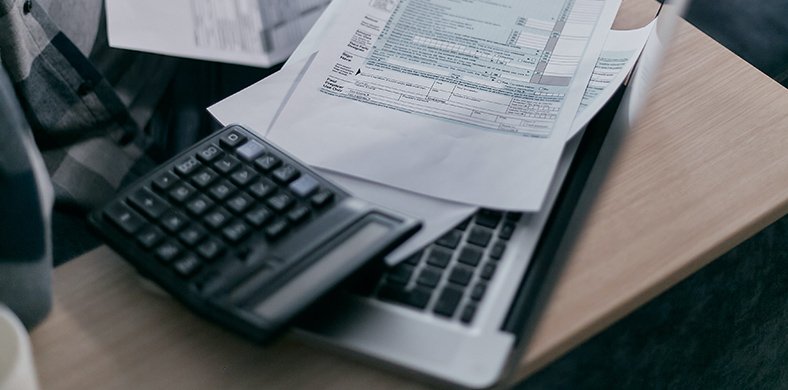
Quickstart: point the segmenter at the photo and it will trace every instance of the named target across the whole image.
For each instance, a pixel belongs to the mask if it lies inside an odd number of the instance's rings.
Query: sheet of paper
[[[580,107],[573,123],[570,138],[578,134],[603,107],[616,91],[633,69],[656,23],[655,21],[639,29],[619,31],[611,30],[605,42],[603,50],[598,59],[591,79],[586,88]]]
[[[444,0],[377,1],[345,8],[328,33],[312,66],[270,132],[268,137],[312,164],[435,197],[488,207],[531,211],[539,209],[586,86],[619,3],[599,0],[548,2],[511,0],[492,3],[461,3]],[[439,28],[413,28],[431,20],[439,24]],[[303,107],[309,107],[310,115],[303,115]]]
[[[331,0],[162,0],[105,0],[109,42],[112,47],[183,57],[263,67],[268,67],[283,61],[291,54]]]
[[[396,264],[411,254],[432,242],[474,213],[478,207],[438,199],[398,189],[361,179],[324,170],[317,169],[320,173],[360,198],[414,217],[423,221],[422,229],[413,237],[386,256],[386,262],[391,265]],[[262,129],[267,129],[274,119],[280,105],[286,102],[292,87],[311,59],[307,57],[292,63],[278,72],[209,108],[210,112],[217,120],[225,125],[232,123],[242,124],[264,136]]]

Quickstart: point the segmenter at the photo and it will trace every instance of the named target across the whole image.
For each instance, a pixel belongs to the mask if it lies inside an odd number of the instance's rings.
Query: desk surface
[[[517,380],[537,370],[671,286],[788,212],[788,91],[685,22],[669,54],[644,120],[628,135],[606,179],[539,320],[532,343],[514,375]],[[43,389],[219,388],[242,389],[255,387],[388,388],[421,387],[407,378],[371,367],[360,360],[336,355],[286,338],[270,348],[258,348],[198,318],[167,297],[157,295],[143,289],[133,270],[105,246],[55,270],[55,305],[50,317],[31,334]],[[622,28],[636,27],[654,13],[654,4],[645,0],[626,0],[616,25]]]

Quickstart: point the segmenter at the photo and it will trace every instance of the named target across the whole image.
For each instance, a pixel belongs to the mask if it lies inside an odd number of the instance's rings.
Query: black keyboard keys
[[[450,285],[443,289],[439,297],[433,310],[436,314],[447,317],[452,317],[454,314],[458,306],[463,295],[463,291],[461,288]]]

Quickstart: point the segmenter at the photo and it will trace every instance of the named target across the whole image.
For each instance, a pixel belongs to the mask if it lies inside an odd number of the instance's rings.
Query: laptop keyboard
[[[396,266],[386,270],[380,278],[372,296],[380,300],[403,305],[421,311],[430,312],[439,317],[470,324],[487,289],[498,268],[498,264],[507,249],[508,241],[512,236],[522,213],[507,213],[483,209],[459,225],[424,249],[414,254]]]

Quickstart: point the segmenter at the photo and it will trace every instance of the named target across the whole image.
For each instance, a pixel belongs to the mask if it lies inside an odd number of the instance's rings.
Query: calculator
[[[281,149],[239,125],[231,125],[208,137],[159,167],[122,191],[111,202],[89,214],[89,222],[96,232],[142,274],[155,282],[195,312],[256,341],[266,342],[282,331],[303,310],[367,263],[378,260],[420,228],[418,221],[354,197]]]

